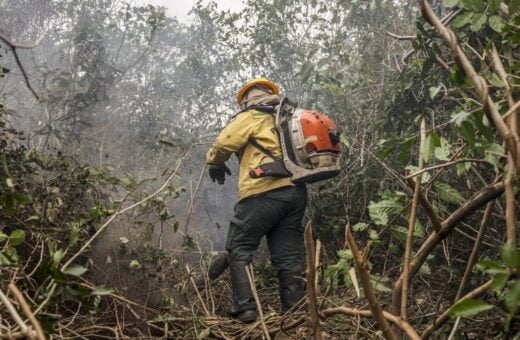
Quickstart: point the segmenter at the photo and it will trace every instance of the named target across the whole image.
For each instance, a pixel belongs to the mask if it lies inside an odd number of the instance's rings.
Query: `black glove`
[[[220,185],[224,184],[225,178],[225,174],[231,175],[231,172],[229,168],[224,164],[220,165],[215,165],[213,164],[209,166],[209,175],[213,182],[217,181]]]

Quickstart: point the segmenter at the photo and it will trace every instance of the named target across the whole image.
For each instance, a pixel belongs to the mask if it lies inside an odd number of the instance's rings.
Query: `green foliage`
[[[334,264],[327,266],[324,273],[324,277],[329,280],[333,280],[339,277],[344,283],[352,285],[352,282],[349,274],[349,270],[354,266],[352,261],[353,257],[351,250],[341,250],[337,252],[338,257],[338,261]]]
[[[336,286],[342,283],[349,288],[355,288],[359,286],[358,280],[354,268],[353,256],[351,250],[339,250],[337,254],[339,259],[337,263],[327,266],[324,273],[324,278],[332,282],[336,282]],[[389,279],[375,275],[370,275],[370,280],[373,287],[376,291],[383,293],[390,293],[391,289],[388,287]],[[369,264],[369,268],[373,265]],[[339,284],[335,281],[339,281]]]
[[[68,267],[62,272],[65,274],[75,276],[80,276],[87,272],[87,268],[84,267],[79,265],[72,265]]]
[[[114,291],[115,290],[111,287],[104,285],[99,285],[95,287],[92,292],[92,295],[96,295],[100,296],[105,295],[109,295],[113,293]]]
[[[435,191],[436,191],[442,201],[446,203],[456,204],[460,204],[464,202],[466,200],[465,199],[458,191],[448,184],[442,182],[436,181],[434,184]]]
[[[371,201],[368,208],[370,216],[373,222],[378,225],[386,225],[388,222],[390,216],[399,212],[403,209],[403,197],[400,193],[396,192],[396,193],[386,195],[386,199],[377,202]]]
[[[509,329],[511,321],[520,315],[520,279],[514,274],[519,272],[520,268],[520,251],[515,248],[514,243],[510,241],[505,243],[501,250],[501,256],[502,264],[488,259],[480,261],[476,266],[479,270],[491,276],[493,281],[491,288],[499,300],[503,302],[507,308],[508,312],[504,318],[505,329]]]
[[[101,298],[115,291],[106,285],[87,288],[84,283],[91,279],[93,262],[87,258],[88,251],[78,256],[72,264],[64,267],[65,262],[71,258],[96,231],[96,226],[106,217],[112,214],[124,201],[110,201],[109,194],[127,193],[126,200],[139,200],[148,195],[139,188],[140,183],[128,185],[128,179],[120,179],[114,176],[110,168],[81,165],[77,158],[59,153],[43,152],[26,149],[21,142],[23,135],[7,127],[4,111],[0,109],[0,190],[2,197],[0,204],[0,218],[2,222],[0,233],[0,290],[7,291],[6,283],[13,282],[31,299],[31,303],[42,306],[42,313],[59,310],[65,318],[67,313],[61,306],[78,304],[82,314],[96,315],[96,311],[102,302]],[[165,198],[176,196],[176,188],[148,206],[144,205],[138,209],[141,215],[164,211],[166,207]],[[38,315],[43,327],[51,334],[58,319],[45,319]],[[166,217],[162,219],[164,223],[171,223],[174,216],[168,212]]]
[[[483,312],[488,311],[494,308],[493,305],[484,302],[479,300],[469,299],[465,299],[453,305],[450,309],[449,312],[450,317],[454,318],[459,317],[471,317],[479,314]]]
[[[508,241],[502,248],[501,255],[503,261],[506,266],[512,269],[516,270],[520,272],[520,251],[516,250],[515,247],[514,243],[512,241]]]
[[[433,158],[435,151],[436,147],[440,147],[440,139],[438,135],[432,132],[428,133],[425,139],[423,151],[423,156],[426,163],[430,162]]]

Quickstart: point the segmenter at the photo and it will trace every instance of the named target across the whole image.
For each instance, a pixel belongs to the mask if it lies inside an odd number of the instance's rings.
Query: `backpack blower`
[[[253,140],[249,142],[262,152],[272,158],[273,162],[264,164],[250,171],[250,177],[257,178],[268,176],[277,177],[290,177],[293,183],[312,183],[337,176],[342,171],[339,163],[341,148],[338,131],[335,122],[327,115],[314,111],[298,108],[297,104],[284,97],[276,108],[275,119],[275,124],[280,141],[283,158],[279,159],[275,158],[272,153]]]

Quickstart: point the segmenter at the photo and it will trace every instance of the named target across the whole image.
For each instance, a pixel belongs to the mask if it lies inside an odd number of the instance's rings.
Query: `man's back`
[[[289,178],[276,178],[272,177],[252,178],[248,173],[253,169],[263,164],[269,163],[273,161],[269,156],[249,142],[253,139],[276,157],[282,157],[280,145],[274,123],[274,116],[270,113],[252,109],[240,113],[229,123],[216,140],[212,148],[208,151],[207,158],[207,163],[211,164],[229,158],[230,155],[236,152],[239,156],[240,163],[238,187],[240,200],[282,187],[294,185]]]

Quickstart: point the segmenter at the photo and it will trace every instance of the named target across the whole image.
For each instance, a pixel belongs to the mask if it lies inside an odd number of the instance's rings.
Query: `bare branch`
[[[9,46],[13,53],[16,62],[21,71],[25,81],[26,85],[37,100],[40,101],[40,98],[30,83],[27,73],[24,68],[17,52],[17,49],[30,49],[36,47],[43,39],[45,35],[41,35],[33,44],[21,44],[15,43],[0,33],[0,40]]]
[[[370,308],[379,328],[381,329],[386,339],[393,340],[397,340],[397,338],[393,331],[390,327],[384,314],[381,306],[374,292],[374,290],[370,281],[370,276],[367,267],[366,261],[364,257],[360,252],[350,231],[350,228],[347,224],[346,229],[346,238],[353,255],[354,262],[359,273],[362,286],[367,300],[368,300]]]
[[[465,163],[469,162],[478,163],[490,163],[486,160],[480,159],[460,159],[436,165],[422,169],[411,174],[406,176],[406,179],[415,177],[425,172],[426,172],[438,169],[452,166],[459,163]]]
[[[504,120],[505,119],[517,111],[520,107],[520,101],[518,101],[503,115]]]
[[[421,175],[419,175],[415,182],[415,185],[412,202],[405,248],[403,272],[403,281],[401,299],[401,318],[406,321],[407,319],[407,305],[408,289],[410,273],[410,260],[412,249],[413,235],[416,223],[418,200],[419,202],[420,189]],[[423,152],[425,137],[426,139],[426,124],[423,117],[420,128],[420,134],[421,136],[420,141],[418,167],[419,171],[423,168],[424,164]]]
[[[419,249],[410,264],[410,277],[413,277],[417,272],[425,261],[428,256],[442,240],[446,238],[454,227],[464,218],[487,203],[499,197],[504,191],[504,182],[498,182],[482,189],[474,195],[447,218],[442,223],[442,229],[438,232],[430,235]],[[400,308],[399,302],[403,281],[403,275],[401,274],[398,280],[394,283],[394,287],[392,299],[393,310],[396,314]]]
[[[514,154],[510,153],[508,156],[508,167],[505,181],[506,215],[506,230],[507,240],[511,242],[516,246],[516,206],[515,195],[513,187],[514,178],[517,176],[517,172],[520,167],[520,157],[517,157],[515,164]],[[504,118],[508,124],[512,132],[516,145],[517,150],[520,150],[520,139],[518,135],[518,118],[515,100],[512,93],[511,86],[509,82],[508,77],[497,50],[494,44],[491,53],[491,60],[494,68],[504,85],[504,95],[506,98],[511,111],[511,115]]]
[[[486,207],[480,226],[477,237],[474,244],[470,257],[469,257],[465,272],[461,281],[458,291],[456,295],[455,301],[458,301],[461,296],[468,281],[471,275],[473,268],[478,256],[478,253],[488,226],[493,208],[493,202],[489,202]]]
[[[435,232],[439,232],[442,228],[440,220],[437,214],[428,200],[420,190],[419,195],[419,202],[425,211],[435,231]],[[413,190],[414,190],[415,186],[415,182],[412,178],[408,178],[407,181],[408,186]]]

